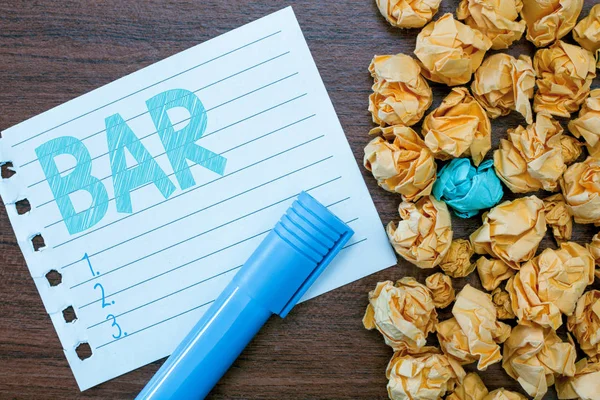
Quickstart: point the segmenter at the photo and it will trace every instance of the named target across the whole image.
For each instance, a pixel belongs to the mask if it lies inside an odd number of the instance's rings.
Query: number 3
[[[122,330],[118,323],[116,322],[116,318],[113,314],[109,314],[108,316],[107,314],[106,320],[112,319],[113,322],[111,326],[114,327],[116,327],[118,329],[118,333],[117,335],[113,334],[112,336],[114,339],[118,339],[123,335]],[[127,336],[127,334],[125,331],[124,335]]]

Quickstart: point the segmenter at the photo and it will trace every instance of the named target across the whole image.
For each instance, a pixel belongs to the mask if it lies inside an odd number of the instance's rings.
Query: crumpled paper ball
[[[491,294],[492,300],[496,308],[497,313],[497,317],[499,320],[508,319],[512,319],[516,318],[510,300],[510,296],[508,292],[504,291],[498,287],[493,290]]]
[[[580,346],[581,350],[585,352],[589,357],[600,356],[600,291],[596,290],[592,290],[585,293],[578,301],[574,312],[567,320],[567,329],[572,332]]]
[[[445,203],[437,201],[433,196],[427,196],[415,203],[404,201],[399,206],[399,213],[402,220],[396,224],[393,220],[387,225],[386,230],[389,240],[396,252],[406,260],[419,267],[424,269],[436,267],[442,260],[450,248],[453,234],[450,215]]]
[[[445,83],[451,87],[469,82],[473,73],[480,66],[486,51],[492,46],[491,40],[480,32],[454,19],[452,14],[446,13],[436,21],[430,23],[423,28],[417,37],[416,47],[414,52],[424,67],[422,72],[425,77],[435,82]]]
[[[420,350],[425,346],[427,335],[434,331],[437,320],[437,314],[432,299],[431,293],[426,287],[410,277],[406,277],[394,283],[390,281],[379,282],[374,290],[369,293],[369,302],[363,320],[363,324],[367,330],[377,329],[383,335],[385,343],[396,351],[407,349],[412,352]]]
[[[467,374],[463,380],[462,384],[458,384],[453,393],[446,397],[446,400],[483,400],[488,393],[488,389],[487,388],[477,373],[472,372]]]
[[[547,248],[538,256],[523,265],[518,273],[508,281],[506,288],[510,295],[512,308],[521,324],[535,323],[545,328],[549,327],[555,330],[562,324],[562,312],[568,316],[575,310],[576,302],[583,293],[586,286],[594,282],[594,261],[590,253],[582,246],[573,242],[563,242],[558,250]]]
[[[492,49],[497,50],[502,49],[506,49],[514,42],[519,40],[525,30],[525,21],[519,20],[519,14],[523,6],[522,0],[462,0],[460,3],[456,12],[458,20],[463,20],[469,26],[480,31],[492,41]]]
[[[600,360],[596,359],[586,359],[584,358],[575,364],[576,371],[573,377],[569,377],[557,376],[555,385],[559,399],[597,400],[600,393]]]
[[[382,126],[399,124],[409,126],[418,122],[432,103],[432,91],[427,82],[421,74],[421,68],[413,58],[404,54],[388,55],[375,56],[371,62],[369,70],[375,81],[372,87],[373,92],[369,98],[369,110],[372,114],[373,122]]]
[[[480,164],[478,168],[473,167],[468,159],[463,158],[453,160],[444,166],[440,171],[437,179],[433,186],[432,193],[435,198],[446,203],[454,211],[456,215],[462,218],[468,218],[474,216],[481,210],[488,209],[496,205],[501,199],[503,195],[502,186],[493,168],[493,160],[487,160]]]
[[[573,30],[573,39],[578,42],[580,46],[594,53],[596,53],[600,48],[600,4],[597,4],[592,7],[588,15],[579,21]]]
[[[585,100],[577,118],[571,120],[568,124],[569,131],[577,138],[583,137],[590,156],[594,156],[600,158],[600,89],[593,89]],[[596,6],[600,10],[600,4]]]
[[[490,118],[494,119],[500,116],[509,114],[511,110],[518,111],[526,120],[528,124],[533,122],[530,100],[533,96],[535,83],[535,73],[530,57],[522,55],[517,59],[505,53],[499,53],[487,57],[475,73],[471,88],[473,95],[486,110]]]
[[[589,93],[591,84],[595,76],[595,59],[592,53],[578,46],[569,44],[559,40],[549,48],[539,49],[534,55],[534,66],[537,76],[536,82],[538,89],[534,96],[534,112],[546,112],[555,116],[570,117],[570,114],[577,111]]]
[[[561,181],[562,191],[568,206],[574,218],[575,222],[583,224],[589,223],[600,224],[600,158],[588,157],[584,162],[576,163],[568,167]]]
[[[583,144],[573,137],[569,135],[561,135],[561,142],[563,158],[565,164],[569,165],[576,161],[582,153],[582,148]]]
[[[454,359],[462,365],[470,364],[478,360],[479,356],[472,354],[469,347],[469,340],[466,334],[462,331],[460,326],[455,318],[451,318],[441,322],[436,325],[436,333],[440,347],[447,356]]]
[[[545,211],[546,224],[552,228],[553,235],[558,244],[571,239],[572,235],[572,230],[573,224],[572,217],[565,201],[564,196],[560,193],[558,193],[543,199]]]
[[[403,28],[421,28],[428,22],[432,20],[433,16],[437,13],[441,0],[376,0],[377,5],[381,13],[392,26]]]
[[[524,2],[521,14],[527,25],[527,33],[526,38],[538,47],[544,47],[565,36],[575,25],[583,6],[583,0],[529,0]]]
[[[470,239],[476,254],[487,254],[503,261],[512,268],[518,270],[522,262],[530,260],[535,254],[539,244],[545,235],[546,229],[544,206],[543,202],[535,196],[529,196],[516,199],[512,201],[506,201],[496,206],[483,216],[483,225],[472,234]]]
[[[426,287],[431,291],[434,304],[436,308],[444,308],[450,305],[455,300],[455,292],[450,277],[442,273],[438,272],[427,277],[425,283]]]
[[[387,366],[386,375],[389,381],[387,386],[389,398],[393,400],[439,400],[448,392],[453,390],[456,384],[462,381],[466,374],[462,367],[455,361],[441,353],[435,347],[428,347],[420,354],[409,354],[405,351],[396,352]]]
[[[509,337],[511,328],[507,325],[501,322],[497,321],[497,314],[496,309],[491,299],[490,295],[478,290],[467,284],[456,297],[455,303],[452,309],[452,313],[461,329],[466,336],[470,354],[476,356],[479,360],[477,366],[478,370],[486,370],[488,366],[501,360],[502,356],[498,344],[503,342]]]
[[[461,239],[457,239],[453,240],[448,251],[442,260],[440,266],[443,271],[451,277],[456,278],[460,278],[465,277],[475,270],[475,265],[471,264],[470,260],[474,253],[471,243],[467,240]]]
[[[514,270],[501,260],[493,258],[489,259],[482,255],[475,263],[482,285],[486,290],[491,291],[497,288],[501,283],[503,281],[508,279],[514,275]]]
[[[450,93],[434,111],[427,115],[422,125],[422,134],[428,147],[438,159],[445,160],[463,155],[472,157],[475,165],[479,165],[491,147],[491,125],[488,117],[484,109],[470,94],[466,87],[453,88]]]
[[[575,368],[576,350],[572,343],[563,342],[551,328],[544,329],[538,326],[517,325],[512,331],[510,336],[504,345],[502,366],[513,379],[517,380],[526,392],[536,400],[542,399],[548,387],[554,384],[555,374],[570,376],[575,375]]]
[[[600,267],[600,233],[598,233],[593,236],[592,241],[588,244],[586,244],[586,247],[594,259],[596,264],[596,265]],[[600,276],[597,277],[600,279]]]
[[[364,163],[365,168],[372,172],[379,186],[387,191],[401,194],[403,199],[409,201],[415,201],[422,197],[430,194],[436,177],[436,164],[432,154],[423,141],[415,131],[408,127],[400,126],[374,128],[369,134],[383,134],[383,138],[379,136],[370,141],[365,148]]]
[[[527,400],[527,397],[519,393],[507,390],[503,388],[498,389],[494,390],[487,395],[483,400]]]
[[[559,179],[567,168],[563,159],[561,141],[563,130],[559,122],[555,120],[548,113],[538,113],[536,117],[536,122],[526,127],[519,126],[515,129],[508,129],[507,135],[508,139],[501,139],[500,148],[494,152],[494,164],[497,175],[513,193],[525,193],[542,189],[554,192],[557,188]]]

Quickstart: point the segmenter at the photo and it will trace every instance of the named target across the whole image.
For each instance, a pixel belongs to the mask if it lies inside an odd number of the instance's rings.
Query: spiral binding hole
[[[37,234],[31,239],[33,247],[36,252],[45,247],[45,242],[41,234]]]
[[[28,200],[27,199],[24,199],[20,200],[15,203],[15,207],[19,215],[23,215],[31,210],[31,206]]]
[[[45,276],[47,280],[51,287],[59,286],[62,282],[62,276],[58,271],[54,270],[50,270]]]
[[[15,175],[16,173],[13,168],[13,163],[11,162],[7,162],[1,165],[0,166],[0,177],[3,179],[8,179]]]
[[[77,320],[77,316],[73,307],[71,306],[70,306],[65,309],[62,312],[65,322],[70,323],[75,322],[73,321]]]
[[[92,355],[92,350],[90,346],[87,342],[83,342],[78,345],[75,350],[80,360],[84,360],[90,358]]]

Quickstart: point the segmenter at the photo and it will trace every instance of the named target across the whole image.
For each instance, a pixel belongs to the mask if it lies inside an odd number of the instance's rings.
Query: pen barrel
[[[140,400],[177,399],[204,399],[273,313],[254,300],[234,280],[226,288],[189,334],[176,349],[136,399]]]

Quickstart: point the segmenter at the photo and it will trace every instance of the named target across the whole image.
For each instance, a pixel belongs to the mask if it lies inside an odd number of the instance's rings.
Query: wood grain
[[[286,6],[292,4],[357,160],[361,164],[368,131],[372,125],[366,108],[372,82],[366,68],[374,54],[413,53],[417,30],[401,30],[390,27],[380,15],[373,0],[299,1],[270,0],[266,1],[232,0],[174,1],[147,0],[142,2],[111,0],[103,1],[14,0],[0,2],[0,129],[4,129],[136,70]],[[255,339],[212,393],[211,399],[386,399],[385,367],[392,354],[378,333],[365,331],[361,322],[369,291],[377,281],[411,275],[422,282],[429,273],[402,261],[395,266],[300,305],[284,320],[273,318]],[[133,398],[157,370],[163,361],[156,362],[82,393],[78,390],[50,320],[45,311],[18,247],[4,207],[0,205],[0,399]],[[383,192],[367,172],[362,171],[383,223],[396,218],[399,196]],[[481,374],[490,389],[504,387],[520,391],[519,386],[496,364]],[[509,128],[524,122],[520,116],[512,114],[493,121],[494,147]],[[466,237],[481,224],[479,217],[464,220],[453,218],[455,237]],[[534,46],[522,39],[508,51],[514,55],[533,54]],[[576,226],[575,239],[580,242],[588,242],[595,230],[592,226]],[[448,88],[432,84],[435,95],[434,108],[448,92]],[[480,287],[478,276],[453,281],[459,289],[467,282]],[[459,2],[444,0],[441,12],[453,12]],[[596,1],[585,0],[583,17]],[[540,247],[556,246],[548,236]],[[443,310],[440,318],[447,318],[450,310]],[[552,390],[546,398],[557,398]]]

